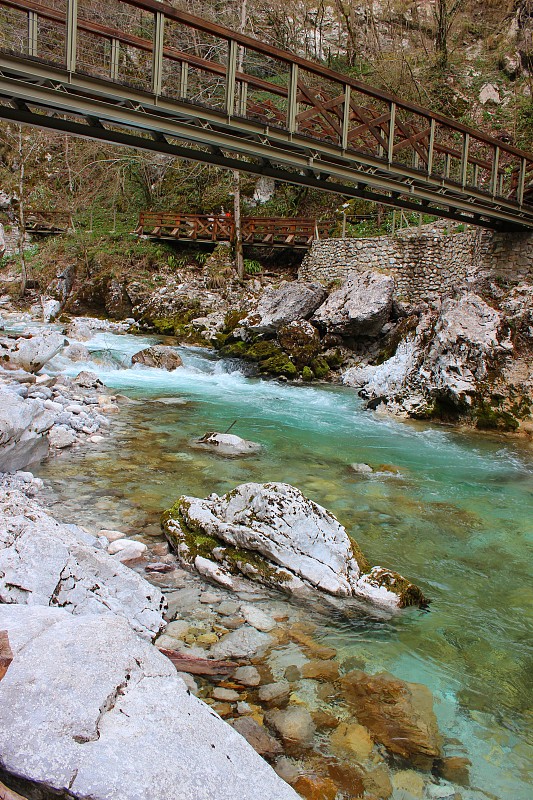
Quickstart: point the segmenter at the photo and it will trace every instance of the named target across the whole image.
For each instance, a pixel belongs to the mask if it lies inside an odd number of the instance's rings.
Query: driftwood
[[[0,800],[26,800],[28,799],[5,786],[1,781],[0,783]]]
[[[206,675],[210,676],[217,675],[229,675],[237,668],[237,664],[232,662],[219,660],[198,658],[185,655],[177,651],[159,648],[160,652],[172,661],[178,671],[185,672],[196,675]]]
[[[13,654],[10,645],[7,631],[0,631],[0,680],[2,680],[13,660]]]

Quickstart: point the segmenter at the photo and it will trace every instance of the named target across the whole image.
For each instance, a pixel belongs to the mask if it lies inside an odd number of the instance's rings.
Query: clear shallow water
[[[86,344],[96,360],[87,365],[73,364],[60,355],[52,362],[56,369],[76,375],[84,365],[96,371],[107,386],[134,399],[114,421],[113,433],[101,450],[63,453],[43,466],[38,474],[51,482],[67,515],[90,524],[157,536],[159,513],[183,493],[203,496],[226,491],[242,481],[282,480],[293,484],[337,515],[372,562],[396,569],[418,583],[433,600],[430,612],[408,611],[390,620],[324,618],[321,635],[338,650],[340,659],[372,672],[386,669],[403,679],[425,683],[435,694],[435,708],[443,733],[459,742],[448,746],[447,755],[466,754],[472,760],[471,785],[500,800],[530,799],[533,740],[531,622],[533,618],[532,546],[533,534],[533,452],[516,443],[382,418],[364,410],[353,391],[330,387],[293,386],[249,378],[201,350],[180,348],[185,366],[173,373],[144,368],[127,369],[131,355],[155,339],[101,334]],[[191,449],[190,440],[210,430],[224,430],[236,419],[232,432],[263,444],[260,457],[231,460]],[[351,462],[369,462],[378,473],[358,476],[349,468]],[[461,789],[463,797],[482,797],[479,792]]]

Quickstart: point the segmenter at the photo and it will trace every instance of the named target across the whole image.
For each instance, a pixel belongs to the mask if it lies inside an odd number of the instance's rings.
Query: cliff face
[[[415,331],[402,341],[394,355],[381,364],[350,368],[343,377],[346,384],[356,387],[371,408],[383,407],[394,413],[415,418],[469,423],[480,429],[533,432],[531,413],[533,409],[533,285],[524,283],[506,291],[494,283],[479,287],[480,293],[464,291],[443,300],[437,307],[422,314]]]

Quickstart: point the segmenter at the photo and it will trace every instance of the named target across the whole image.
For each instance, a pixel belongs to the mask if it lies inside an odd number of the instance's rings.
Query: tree
[[[464,5],[464,0],[436,0],[436,4],[433,10],[436,25],[435,34],[435,47],[437,56],[437,60],[436,64],[439,69],[444,71],[448,65],[448,59],[449,55],[448,48],[449,35],[455,19],[462,5]]]

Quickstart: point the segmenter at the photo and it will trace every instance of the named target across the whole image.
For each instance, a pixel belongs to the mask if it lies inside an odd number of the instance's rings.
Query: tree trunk
[[[25,295],[30,277],[25,255],[26,218],[25,211],[24,187],[25,175],[25,165],[23,147],[22,127],[19,125],[18,146],[19,168],[19,184],[18,188],[19,192],[18,225],[19,230],[18,241],[18,245],[21,263],[21,279],[20,294],[22,298]]]

